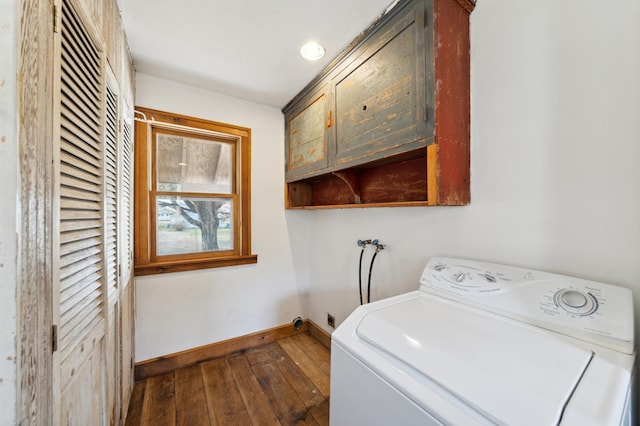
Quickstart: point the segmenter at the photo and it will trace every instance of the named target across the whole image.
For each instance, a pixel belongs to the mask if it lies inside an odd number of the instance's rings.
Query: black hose
[[[363,305],[362,283],[362,263],[363,255],[365,250],[365,246],[364,245],[361,251],[359,262],[359,268],[358,272],[359,278],[359,287],[360,305]]]
[[[372,271],[375,259],[379,251],[377,248],[372,258],[370,265],[368,278],[367,297],[367,303],[371,302],[370,301],[370,291],[371,283]]]

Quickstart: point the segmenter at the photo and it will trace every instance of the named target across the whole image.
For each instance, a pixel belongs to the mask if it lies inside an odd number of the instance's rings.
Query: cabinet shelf
[[[338,206],[351,207],[364,207],[398,205],[427,205],[428,198],[426,149],[421,149],[393,157],[380,160],[357,167],[339,170],[287,184],[287,204],[288,208],[309,207],[319,207],[326,208]]]

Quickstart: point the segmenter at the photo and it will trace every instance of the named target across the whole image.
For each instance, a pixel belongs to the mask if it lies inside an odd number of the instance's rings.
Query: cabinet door
[[[356,165],[416,149],[429,143],[426,139],[426,97],[425,70],[426,64],[424,18],[424,1],[415,1],[409,3],[356,50],[352,55],[355,59],[348,63],[333,79],[335,95],[335,165]]]
[[[326,84],[304,98],[287,113],[286,122],[286,172],[287,182],[303,177],[309,176],[327,167],[328,163],[327,142],[327,135],[326,128],[331,125],[331,118],[329,110],[329,102]]]

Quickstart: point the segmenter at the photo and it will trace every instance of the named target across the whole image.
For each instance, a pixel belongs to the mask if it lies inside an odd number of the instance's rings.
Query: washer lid
[[[422,295],[410,300],[368,312],[358,326],[356,332],[359,337],[417,371],[496,423],[526,425],[559,424],[563,410],[591,360],[593,353],[569,344],[544,331],[449,301]],[[408,395],[408,397],[428,410],[425,400],[420,402],[420,395]],[[378,372],[393,381],[387,372]]]

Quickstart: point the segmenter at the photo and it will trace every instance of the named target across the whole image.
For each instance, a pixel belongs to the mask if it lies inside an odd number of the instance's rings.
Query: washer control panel
[[[438,257],[430,259],[421,276],[421,290],[524,322],[627,353],[633,353],[633,307],[631,291],[623,287],[545,272],[471,260]]]

